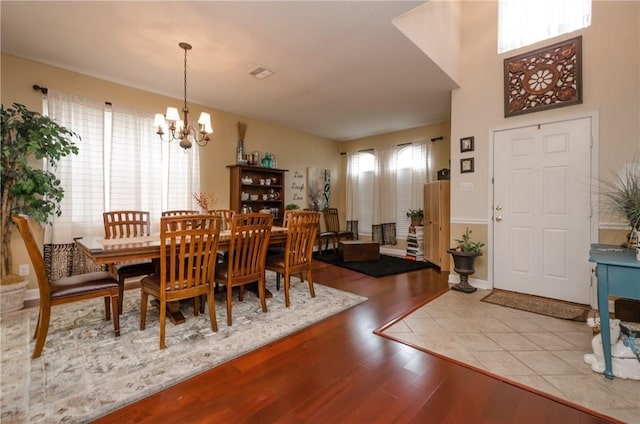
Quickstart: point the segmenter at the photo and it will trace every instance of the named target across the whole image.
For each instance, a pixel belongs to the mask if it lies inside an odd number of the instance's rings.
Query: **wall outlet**
[[[22,276],[28,276],[30,272],[30,269],[28,264],[21,264],[19,267],[19,275]]]

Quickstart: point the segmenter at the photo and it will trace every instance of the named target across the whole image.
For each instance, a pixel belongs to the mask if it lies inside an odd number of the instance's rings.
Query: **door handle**
[[[501,205],[497,205],[496,208],[497,212],[498,211],[502,210],[502,206]]]
[[[500,216],[496,216],[495,219],[496,222],[501,222],[503,218]]]

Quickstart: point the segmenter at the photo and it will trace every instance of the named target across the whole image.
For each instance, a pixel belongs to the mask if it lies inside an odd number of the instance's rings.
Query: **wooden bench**
[[[371,241],[351,240],[339,241],[338,254],[341,260],[345,262],[362,261],[375,261],[379,260],[380,255],[379,251],[380,245],[378,242]]]

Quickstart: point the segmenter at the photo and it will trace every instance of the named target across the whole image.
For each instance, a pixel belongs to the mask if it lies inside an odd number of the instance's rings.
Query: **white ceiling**
[[[116,2],[4,1],[0,2],[2,52],[179,99],[183,99],[183,53],[177,42],[184,41],[194,45],[188,56],[188,100],[192,102],[262,120],[304,132],[339,140],[346,140],[449,120],[451,80],[391,23],[392,19],[424,3],[420,1],[285,1]],[[273,76],[259,81],[247,73],[257,65],[265,66],[274,72]],[[33,83],[46,84],[45,77]]]

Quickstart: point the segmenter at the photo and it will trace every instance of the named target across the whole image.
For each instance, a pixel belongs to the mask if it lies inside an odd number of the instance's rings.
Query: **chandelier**
[[[205,146],[210,139],[209,136],[213,131],[211,124],[210,113],[201,112],[198,122],[198,130],[188,124],[188,116],[189,110],[187,104],[187,51],[193,48],[191,45],[181,41],[178,46],[184,50],[184,92],[183,119],[180,118],[177,107],[168,107],[165,115],[159,113],[155,114],[154,125],[161,140],[164,140],[163,136],[168,129],[169,141],[180,140],[179,145],[186,150],[191,148],[194,142],[200,146]]]

